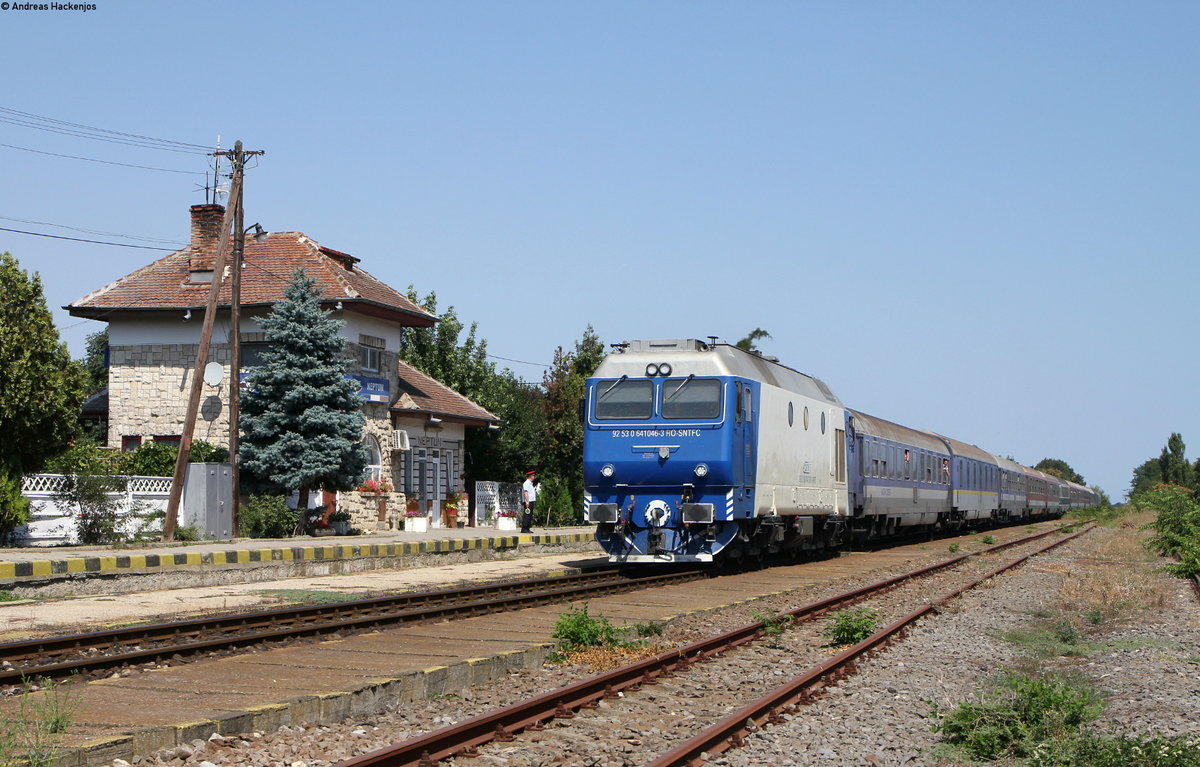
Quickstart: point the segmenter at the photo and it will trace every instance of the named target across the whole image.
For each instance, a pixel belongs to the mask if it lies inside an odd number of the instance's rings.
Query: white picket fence
[[[22,479],[22,495],[31,501],[29,522],[14,529],[10,535],[10,544],[19,546],[46,547],[78,543],[76,523],[78,508],[63,507],[57,496],[65,487],[67,476],[55,474],[26,475]],[[123,492],[108,494],[117,501],[121,520],[119,531],[130,536],[137,533],[152,535],[161,534],[161,521],[157,520],[148,525],[145,516],[154,512],[165,512],[172,483],[171,477],[125,476],[126,486]]]

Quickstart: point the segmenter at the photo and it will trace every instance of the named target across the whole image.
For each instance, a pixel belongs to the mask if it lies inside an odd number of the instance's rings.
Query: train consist
[[[880,539],[900,533],[1000,524],[1060,515],[1070,509],[1092,506],[1099,500],[1092,490],[1024,466],[953,438],[906,427],[847,408],[822,381],[735,346],[690,339],[630,342],[605,359],[587,383],[584,410],[585,518],[596,525],[596,538],[614,563],[710,562],[840,547],[850,541]]]

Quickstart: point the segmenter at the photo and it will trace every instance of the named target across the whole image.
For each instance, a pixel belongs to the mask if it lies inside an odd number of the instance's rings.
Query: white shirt
[[[537,489],[531,478],[527,478],[523,484],[523,493],[525,502],[529,503],[533,503],[536,501],[537,493]]]

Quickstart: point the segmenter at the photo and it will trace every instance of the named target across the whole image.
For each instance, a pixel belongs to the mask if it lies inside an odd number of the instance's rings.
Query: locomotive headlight
[[[646,366],[645,373],[647,377],[651,377],[655,376],[659,374],[660,369],[658,365],[654,363],[651,363]]]
[[[602,467],[600,471],[601,475],[605,478],[610,478],[614,476],[615,470],[613,464],[607,464]]]
[[[658,370],[659,375],[664,376],[670,376],[672,372],[671,365],[667,363],[663,363],[659,365]]]
[[[694,473],[698,478],[702,478],[706,476],[709,472],[709,468],[705,463],[701,463],[696,465],[694,469]]]

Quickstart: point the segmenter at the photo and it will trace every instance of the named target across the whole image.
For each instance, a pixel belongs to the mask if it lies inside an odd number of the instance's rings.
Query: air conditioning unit
[[[410,450],[409,434],[403,430],[395,430],[393,433],[393,450],[406,451]]]

